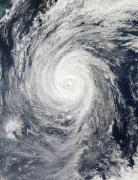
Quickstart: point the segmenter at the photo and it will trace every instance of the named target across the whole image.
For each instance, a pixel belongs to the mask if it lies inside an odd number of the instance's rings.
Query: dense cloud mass
[[[138,0],[69,0],[47,1],[47,4],[41,10],[42,4],[38,7],[38,1],[26,0],[16,0],[9,3],[5,14],[0,21],[0,125],[0,176],[5,180],[118,180],[136,180],[138,177],[138,161],[137,157],[138,131]]]

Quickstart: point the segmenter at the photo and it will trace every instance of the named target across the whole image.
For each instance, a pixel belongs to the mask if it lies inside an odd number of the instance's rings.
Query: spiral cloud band
[[[90,62],[89,55],[88,57],[86,53],[83,53],[80,49],[80,51],[69,52],[69,53],[62,57],[56,57],[57,59],[53,57],[47,57],[45,53],[35,57],[33,58],[37,61],[35,65],[38,70],[36,76],[33,83],[33,87],[35,84],[36,90],[36,95],[40,100],[43,104],[48,106],[55,110],[62,112],[76,111],[76,117],[78,113],[78,115],[81,119],[81,114],[84,115],[88,111],[91,106],[94,97],[95,89],[94,82],[92,78],[92,74],[89,72],[88,65]],[[36,71],[35,66],[34,69],[35,72],[31,72],[34,77],[36,75],[33,75]],[[37,63],[41,61],[40,60],[42,61],[42,65]],[[56,55],[59,56],[61,55]]]
[[[53,4],[51,8],[43,14],[34,10],[34,4],[31,0],[21,1],[12,2],[12,6],[0,22],[1,27],[0,32],[2,55],[1,62],[3,88],[0,87],[2,99],[1,143],[0,148],[4,150],[3,162],[0,168],[0,174],[9,180],[17,179],[26,180],[36,180],[40,179],[49,180],[87,180],[98,179],[109,180],[112,176],[119,175],[119,170],[127,162],[133,166],[133,156],[136,151],[136,145],[137,96],[136,90],[137,72],[137,59],[134,54],[137,52],[136,33],[131,31],[135,29],[136,16],[137,17],[138,4],[136,0],[116,0],[118,1],[100,0],[60,0]],[[122,34],[128,30],[127,35]]]

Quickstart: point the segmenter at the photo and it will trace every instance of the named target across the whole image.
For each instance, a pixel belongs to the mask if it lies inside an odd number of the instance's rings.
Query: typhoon
[[[46,5],[45,12],[38,8],[38,1],[26,0],[17,0],[10,2],[5,14],[0,21],[0,134],[0,177],[4,180],[131,180],[136,180],[138,177],[138,160],[137,155],[138,133],[138,0],[71,0],[45,1]]]

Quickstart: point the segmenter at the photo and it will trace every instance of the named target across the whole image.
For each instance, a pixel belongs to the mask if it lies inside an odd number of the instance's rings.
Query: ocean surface
[[[5,2],[1,0],[0,3],[0,18],[2,18],[5,13],[5,7],[6,9],[5,4]]]
[[[138,64],[138,0],[49,0],[41,2],[37,0],[16,0],[6,1],[0,0],[0,180],[138,180]]]

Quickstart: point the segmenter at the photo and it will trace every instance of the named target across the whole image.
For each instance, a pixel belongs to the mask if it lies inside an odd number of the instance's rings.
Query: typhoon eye
[[[70,78],[71,79],[65,79],[63,82],[63,88],[68,91],[73,89],[75,85],[75,84],[74,80]]]

